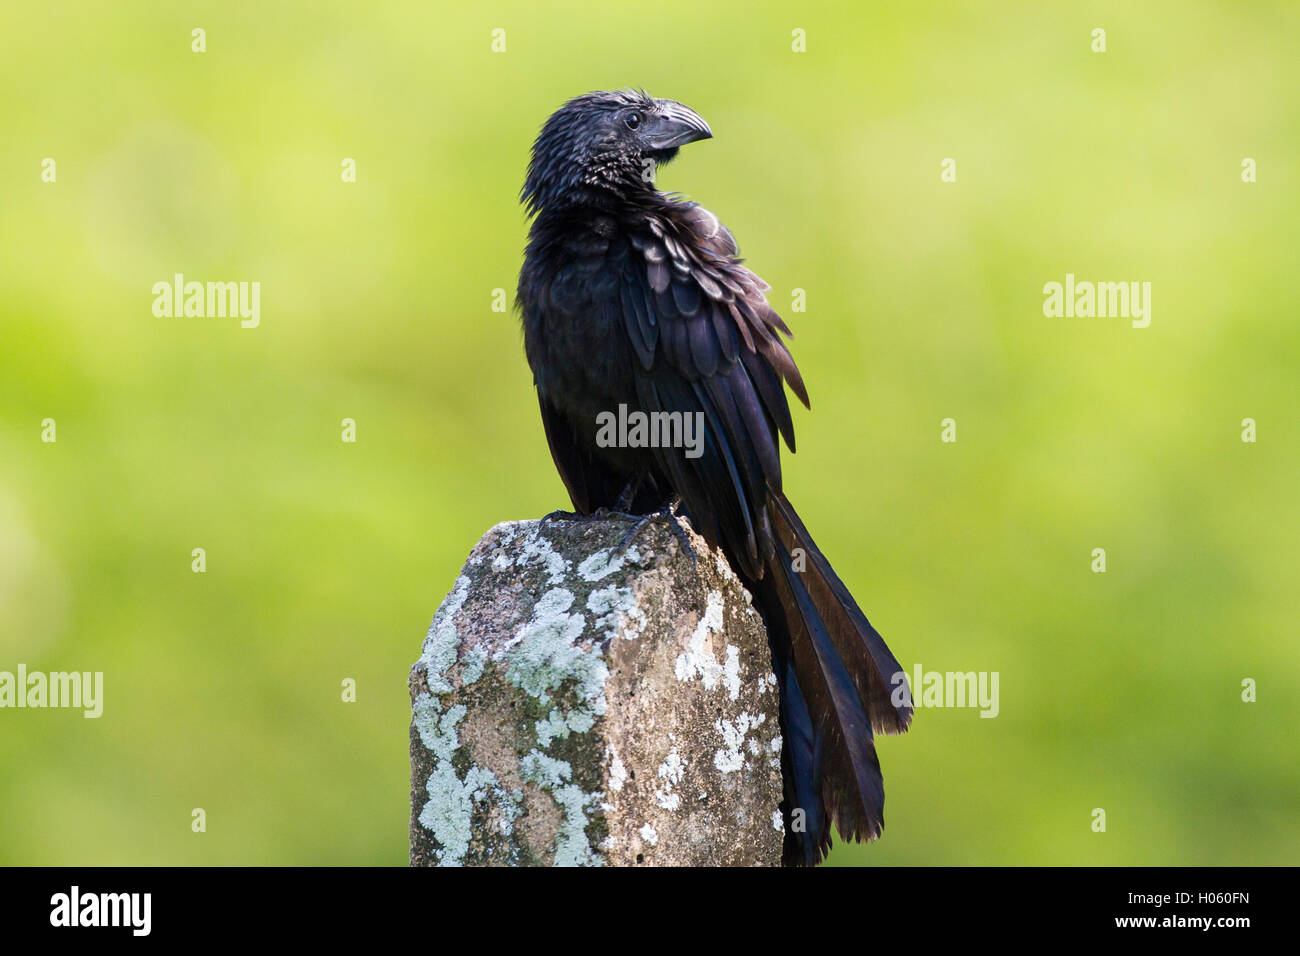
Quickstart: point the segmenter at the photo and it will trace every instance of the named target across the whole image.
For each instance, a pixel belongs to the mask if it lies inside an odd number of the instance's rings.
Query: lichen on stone
[[[558,520],[500,523],[481,539],[434,618],[411,676],[412,863],[446,865],[617,865],[776,862],[781,838],[767,827],[772,808],[780,802],[779,738],[766,637],[749,604],[749,595],[721,557],[696,562],[683,551],[667,523],[655,518],[637,531],[637,544],[619,548],[629,526],[624,520]],[[701,558],[709,557],[708,546],[696,536],[692,545]]]
[[[452,689],[445,677],[446,670],[455,662],[459,646],[459,638],[454,618],[464,603],[469,593],[470,581],[469,577],[462,575],[457,578],[453,589],[444,600],[436,613],[427,633],[420,660],[426,675],[430,692],[446,692]]]
[[[462,660],[461,679],[462,685],[471,685],[480,679],[487,661],[487,653],[481,645],[476,645],[465,654]]]
[[[504,655],[507,662],[506,676],[511,683],[544,702],[566,681],[573,681],[580,698],[589,703],[597,714],[603,713],[605,704],[603,690],[608,670],[597,649],[585,649],[577,642],[587,626],[582,613],[567,613],[574,602],[574,594],[566,589],[557,587],[550,590],[537,602],[532,619],[522,627]]]
[[[724,747],[716,751],[714,758],[714,766],[724,774],[739,771],[745,766],[744,754],[746,735],[749,731],[762,725],[766,720],[766,714],[753,715],[746,713],[740,713],[734,722],[724,719],[715,721],[714,726],[723,739]]]
[[[612,587],[592,590],[587,602],[587,609],[597,617],[594,623],[595,628],[612,636],[613,632],[621,631],[624,638],[630,640],[638,638],[646,623],[646,616],[643,610],[638,606],[636,597],[631,588],[625,587]]]
[[[710,635],[723,632],[724,603],[720,591],[713,590],[708,593],[705,613],[700,617],[686,650],[677,657],[675,669],[677,679],[683,681],[699,679],[708,690],[716,689],[720,681],[724,683],[730,700],[738,700],[740,689],[739,654],[737,647],[729,644],[725,646],[725,664],[719,662],[712,648]]]
[[[641,559],[641,554],[635,545],[630,545],[620,553],[615,553],[616,548],[608,548],[597,551],[582,561],[578,567],[578,572],[584,581],[591,582],[597,581],[622,570],[626,564],[638,564]]]
[[[681,804],[680,794],[674,792],[674,788],[682,781],[686,767],[685,761],[681,757],[676,746],[673,746],[662,764],[658,767],[657,775],[663,782],[662,787],[655,792],[655,800],[657,805],[666,810],[675,811],[679,809]]]
[[[587,793],[570,781],[572,769],[569,763],[534,750],[521,760],[521,772],[524,780],[550,792],[563,811],[564,816],[556,842],[554,866],[583,866],[602,865],[603,861],[593,853],[586,832],[589,821],[587,815],[588,808],[599,805],[602,796],[601,792]]]
[[[589,710],[582,708],[569,711],[557,706],[550,711],[544,719],[535,723],[536,736],[539,746],[548,747],[553,740],[566,738],[572,733],[585,733],[592,729],[596,720],[596,715]]]
[[[491,802],[495,805],[498,829],[508,830],[519,811],[517,797],[502,787],[492,771],[472,764],[464,773],[458,773],[454,762],[460,745],[456,728],[467,712],[464,705],[455,705],[443,711],[437,699],[428,694],[420,694],[413,703],[413,725],[421,742],[432,756],[432,768],[425,782],[427,798],[419,813],[418,822],[431,832],[440,846],[437,853],[439,865],[460,865],[469,849],[472,835],[471,825],[476,805]]]
[[[622,790],[627,778],[627,770],[618,755],[610,749],[609,778],[609,785],[611,790],[618,792]]]

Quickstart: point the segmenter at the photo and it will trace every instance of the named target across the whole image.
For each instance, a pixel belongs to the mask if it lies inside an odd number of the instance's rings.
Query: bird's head
[[[672,159],[682,145],[713,136],[708,125],[697,113],[676,101],[653,98],[641,91],[592,92],[571,100],[549,117],[533,146],[532,158],[521,196],[532,214],[551,204],[563,202],[604,204],[654,187],[655,167]]]

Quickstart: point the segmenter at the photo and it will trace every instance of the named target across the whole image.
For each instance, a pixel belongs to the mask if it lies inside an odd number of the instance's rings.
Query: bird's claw
[[[584,516],[574,512],[565,511],[561,509],[557,509],[543,516],[539,522],[539,526],[544,526],[548,521],[559,520],[581,520]]]
[[[698,567],[698,558],[688,535],[674,511],[678,501],[674,500],[665,504],[659,511],[643,515],[631,513],[617,508],[599,507],[589,514],[558,510],[552,511],[540,519],[539,524],[543,526],[549,521],[559,520],[574,521],[590,521],[617,518],[633,522],[632,526],[611,550],[611,556],[621,556],[646,524],[657,518],[666,518],[673,533],[682,550],[691,557],[693,569]]]
[[[691,544],[689,537],[671,506],[664,510],[681,549],[691,557],[693,571],[699,567],[696,553]]]
[[[611,554],[615,556],[622,555],[640,530],[648,523],[656,518],[666,517],[671,528],[682,550],[691,557],[693,570],[698,567],[698,560],[687,533],[681,524],[674,510],[675,502],[668,502],[660,511],[643,516],[623,515],[624,517],[635,518],[635,523],[612,550]]]
[[[630,545],[631,542],[644,525],[658,515],[651,514],[638,517],[633,525],[611,551],[611,556],[615,557],[622,556]]]
[[[593,512],[592,517],[599,519],[604,519],[617,518],[637,522],[641,522],[646,516],[632,513],[616,508],[610,508],[602,506],[598,508]]]

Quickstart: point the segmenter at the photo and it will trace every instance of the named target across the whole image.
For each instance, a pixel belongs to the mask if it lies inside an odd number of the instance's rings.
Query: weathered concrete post
[[[622,519],[504,523],[490,530],[474,549],[434,619],[408,681],[412,700],[410,860],[412,865],[779,865],[781,845],[778,700],[764,626],[747,593],[720,555],[692,533],[696,563],[682,550],[666,519],[657,517],[640,530],[622,556],[612,551],[631,525]]]

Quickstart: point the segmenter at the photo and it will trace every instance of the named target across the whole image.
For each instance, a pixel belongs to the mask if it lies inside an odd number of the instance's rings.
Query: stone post
[[[697,561],[682,549],[665,517],[644,524],[621,555],[614,549],[632,525],[622,518],[514,522],[497,525],[474,548],[434,619],[408,681],[412,703],[410,865],[779,865],[782,843],[779,702],[764,626],[747,592],[721,556],[687,528]]]

